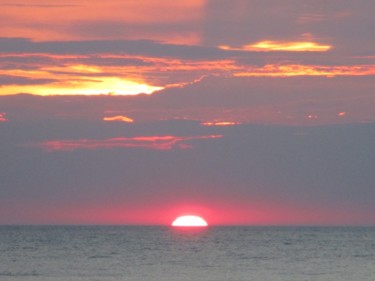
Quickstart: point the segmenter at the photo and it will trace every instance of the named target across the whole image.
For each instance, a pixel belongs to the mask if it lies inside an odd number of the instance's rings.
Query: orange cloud
[[[322,45],[314,42],[306,41],[289,42],[277,41],[265,40],[267,41],[262,41],[252,44],[242,46],[238,48],[232,47],[225,45],[219,46],[220,49],[227,50],[255,51],[266,51],[264,52],[273,51],[278,51],[301,52],[324,52],[329,50],[333,47],[330,45]]]
[[[13,83],[0,87],[0,95],[23,93],[29,93],[46,96],[49,95],[98,95],[102,94],[121,95],[133,95],[142,93],[149,94],[155,91],[162,89],[162,87],[153,85],[144,81],[145,80],[141,73],[149,70],[149,67],[138,67],[139,73],[135,75],[137,67],[132,65],[122,67],[93,65],[85,65],[77,62],[88,57],[78,57],[41,56],[42,58],[54,61],[46,64],[41,63],[28,65],[30,69],[27,67],[24,69],[20,68],[0,70],[0,76],[16,77],[18,83]],[[78,61],[75,63],[66,63],[66,61],[74,59]],[[23,56],[26,60],[28,56]]]
[[[154,136],[128,137],[111,138],[102,140],[85,139],[71,140],[54,140],[28,145],[26,146],[39,147],[49,152],[56,151],[73,151],[79,149],[93,150],[100,149],[123,148],[139,148],[159,150],[170,150],[175,148],[180,149],[187,149],[193,147],[185,142],[195,140],[213,139],[222,138],[222,135],[192,136],[185,137],[183,136],[167,136]]]
[[[240,122],[226,121],[210,121],[208,122],[202,122],[201,125],[204,126],[233,126],[242,124]]]
[[[18,83],[7,84],[0,86],[0,95],[4,95],[20,93],[30,93],[38,95],[100,95],[104,94],[119,95],[133,95],[142,93],[149,94],[172,85],[183,85],[206,74],[218,74],[237,69],[232,60],[202,61],[134,56],[99,54],[94,56],[88,55],[57,55],[41,54],[19,55],[0,55],[4,62],[0,62],[0,77],[16,77]],[[23,61],[23,67],[19,63],[14,68],[6,69],[14,61]],[[160,72],[166,74],[161,77]]]
[[[120,115],[116,115],[118,116],[106,117],[105,118],[104,116],[103,121],[112,122],[118,122],[133,123],[134,121],[134,120],[128,117]]]
[[[12,54],[0,55],[0,95],[5,95],[21,93],[30,93],[38,95],[132,95],[143,93],[150,94],[167,87],[176,86],[183,86],[189,84],[193,81],[208,75],[235,76],[266,76],[273,77],[296,76],[354,76],[375,75],[375,65],[369,63],[365,64],[339,65],[310,65],[297,62],[292,64],[294,54],[282,54],[284,58],[275,58],[285,63],[273,63],[259,66],[255,65],[241,64],[241,60],[231,59],[197,60],[193,58],[187,59],[156,57],[135,56],[120,54],[59,55],[30,53],[31,54]],[[273,54],[257,52],[256,58],[266,62],[268,57],[272,59]]]
[[[240,77],[246,77],[267,76],[272,77],[295,76],[325,76],[329,77],[340,76],[360,76],[375,75],[375,65],[364,65],[342,66],[330,66],[310,65],[288,64],[279,65],[277,64],[270,64],[263,67],[255,68],[250,67],[246,69],[247,68],[242,69],[245,71],[240,71],[233,73],[233,76]]]

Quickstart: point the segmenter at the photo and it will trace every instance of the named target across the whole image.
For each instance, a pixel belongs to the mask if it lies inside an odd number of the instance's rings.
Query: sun
[[[188,216],[180,216],[175,219],[172,223],[172,226],[177,227],[207,227],[208,225],[206,221],[201,217],[197,216],[190,215]]]

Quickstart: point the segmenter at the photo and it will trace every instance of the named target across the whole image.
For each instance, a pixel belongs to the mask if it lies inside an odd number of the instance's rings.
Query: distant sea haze
[[[253,280],[258,281],[326,281],[330,280],[345,281],[375,281],[375,227],[221,227],[195,228],[116,226],[0,226],[0,280],[9,281],[118,281],[122,280],[131,281],[188,281],[192,280],[207,281],[225,281],[229,280],[244,281]]]

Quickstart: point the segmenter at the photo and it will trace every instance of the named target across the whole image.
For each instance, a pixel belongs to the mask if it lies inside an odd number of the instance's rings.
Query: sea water
[[[211,227],[199,230],[167,227],[105,226],[0,226],[0,281],[7,281],[119,281],[123,280],[136,281],[225,281],[257,280],[262,281],[311,281],[375,281],[375,228],[366,227]]]

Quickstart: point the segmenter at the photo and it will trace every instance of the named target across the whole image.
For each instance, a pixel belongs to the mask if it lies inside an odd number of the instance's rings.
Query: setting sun
[[[207,222],[202,218],[198,216],[179,216],[181,217],[177,217],[172,223],[172,226],[177,227],[204,227],[208,226]]]

